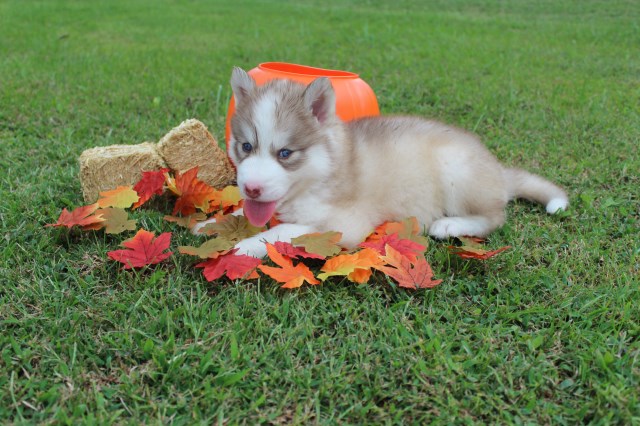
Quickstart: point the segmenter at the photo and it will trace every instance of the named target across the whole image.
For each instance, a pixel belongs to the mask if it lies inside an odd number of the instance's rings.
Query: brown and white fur
[[[264,242],[284,241],[309,232],[339,231],[343,234],[342,245],[353,248],[381,223],[415,216],[431,236],[440,239],[464,235],[485,236],[505,223],[505,204],[512,198],[525,198],[545,205],[549,214],[568,207],[568,197],[561,188],[545,179],[522,170],[503,167],[474,134],[434,121],[411,117],[371,117],[344,123],[335,115],[335,95],[329,79],[319,77],[308,86],[286,80],[274,80],[260,87],[244,70],[234,68],[231,83],[236,103],[228,154],[236,166],[238,185],[245,199],[274,206],[281,224],[237,244],[240,253],[261,257],[266,254]]]

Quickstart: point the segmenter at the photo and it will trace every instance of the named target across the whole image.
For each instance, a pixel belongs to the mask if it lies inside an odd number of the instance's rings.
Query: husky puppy
[[[440,239],[465,235],[484,237],[505,222],[505,204],[512,198],[525,198],[545,205],[547,212],[552,214],[568,207],[568,197],[561,188],[545,179],[522,170],[503,167],[474,134],[434,121],[411,117],[370,117],[344,123],[335,114],[335,94],[328,78],[318,78],[307,86],[287,80],[274,80],[260,87],[243,69],[233,68],[231,84],[236,104],[228,153],[237,169],[238,186],[245,199],[244,214],[253,225],[264,226],[275,213],[282,223],[266,231],[238,243],[239,253],[262,257],[266,254],[265,242],[288,241],[307,232],[342,231],[342,244],[348,248],[356,246],[380,223],[415,216],[431,236]],[[194,231],[198,231],[204,224],[198,224]]]

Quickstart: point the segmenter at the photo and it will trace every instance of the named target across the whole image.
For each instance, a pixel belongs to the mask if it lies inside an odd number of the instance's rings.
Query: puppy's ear
[[[242,103],[243,101],[248,95],[251,92],[256,88],[256,84],[252,77],[247,74],[244,70],[238,67],[234,67],[232,73],[230,82],[235,99],[236,103]]]
[[[329,79],[324,76],[313,81],[306,89],[303,96],[305,105],[312,113],[320,123],[324,123],[329,118],[335,115],[336,102],[334,90]]]

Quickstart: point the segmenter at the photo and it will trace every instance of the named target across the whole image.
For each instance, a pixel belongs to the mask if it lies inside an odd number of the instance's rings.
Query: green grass
[[[0,422],[70,424],[310,423],[629,424],[640,422],[639,158],[640,112],[640,13],[635,1],[498,2],[266,1],[207,2],[201,1],[6,1],[0,2],[0,199]],[[559,218],[545,215],[541,207],[519,202],[509,205],[509,223],[491,237],[490,246],[512,245],[513,249],[484,264],[450,259],[444,242],[433,241],[427,255],[443,285],[428,291],[408,292],[382,281],[359,286],[337,281],[317,287],[282,292],[274,282],[207,283],[187,258],[180,257],[148,270],[127,273],[105,257],[123,238],[42,228],[56,219],[62,208],[82,205],[76,160],[84,148],[157,139],[184,119],[196,116],[221,138],[229,93],[228,78],[233,64],[248,68],[272,59],[356,71],[375,89],[383,112],[428,115],[478,132],[502,161],[541,173],[569,189],[572,208]],[[157,210],[137,213],[143,227],[157,232],[173,229]],[[177,231],[175,245],[194,241],[186,232]]]

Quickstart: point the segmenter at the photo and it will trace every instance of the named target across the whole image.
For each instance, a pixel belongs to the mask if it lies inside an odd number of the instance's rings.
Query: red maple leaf
[[[261,259],[245,255],[235,255],[237,248],[230,252],[197,264],[196,267],[204,268],[203,273],[206,279],[210,281],[216,280],[225,275],[231,280],[242,279],[252,279],[259,278],[256,268],[261,264]]]
[[[407,239],[400,239],[397,233],[394,233],[390,235],[382,235],[377,239],[363,242],[358,246],[365,248],[370,248],[382,255],[386,254],[385,247],[388,245],[392,247],[403,255],[411,260],[415,260],[420,255],[426,251],[426,247],[420,243]]]
[[[197,166],[183,173],[176,173],[175,178],[172,178],[167,175],[167,185],[170,190],[179,197],[177,200],[172,215],[179,213],[184,216],[192,214],[196,212],[196,208],[204,212],[208,212],[210,208],[210,204],[217,196],[216,190],[212,187],[197,178],[198,167]]]
[[[126,249],[111,251],[107,253],[108,257],[114,260],[124,264],[124,269],[138,268],[149,265],[158,263],[171,256],[172,252],[164,252],[169,248],[172,234],[169,232],[160,234],[157,238],[153,232],[140,229],[133,238],[125,241],[122,244]]]
[[[422,288],[429,288],[437,286],[443,280],[433,280],[433,272],[424,255],[419,256],[413,261],[403,255],[388,244],[385,248],[386,255],[380,257],[388,264],[372,266],[394,279],[400,287],[413,289]]]
[[[298,258],[319,259],[321,260],[327,257],[318,254],[312,253],[307,252],[304,248],[300,247],[293,246],[292,244],[287,242],[277,241],[273,245],[278,252],[282,254],[291,258]]]
[[[80,226],[84,229],[97,229],[101,228],[100,223],[106,220],[99,214],[95,215],[93,214],[99,207],[97,203],[90,205],[79,207],[70,212],[64,207],[56,223],[44,225],[47,227],[64,227],[71,228],[74,226]]]
[[[273,245],[266,243],[268,257],[281,268],[259,265],[260,270],[278,282],[284,283],[280,288],[296,288],[301,286],[306,281],[313,286],[321,283],[314,276],[310,269],[301,262],[294,266],[292,260],[288,257],[280,254]]]
[[[462,246],[448,246],[449,252],[464,259],[471,259],[486,260],[510,248],[510,246],[505,246],[492,251],[486,250],[482,244],[485,241],[481,238],[473,237],[458,237],[456,238],[462,242]]]
[[[132,208],[135,209],[146,203],[154,195],[161,195],[164,191],[165,175],[170,170],[165,168],[155,171],[144,171],[141,178],[133,188],[137,193],[139,197],[139,200],[133,204]]]

